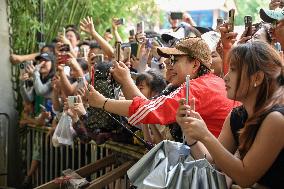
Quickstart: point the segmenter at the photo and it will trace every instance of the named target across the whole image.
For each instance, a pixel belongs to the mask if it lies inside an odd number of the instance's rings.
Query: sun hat
[[[192,38],[193,37],[190,37],[179,40],[174,47],[174,48],[165,47],[161,47],[157,48],[157,51],[160,56],[164,57],[169,58],[172,56],[176,56],[187,55],[192,58],[194,58],[198,60],[204,65],[208,68],[210,69],[212,62],[211,52],[209,47],[205,41],[201,38],[196,37]]]

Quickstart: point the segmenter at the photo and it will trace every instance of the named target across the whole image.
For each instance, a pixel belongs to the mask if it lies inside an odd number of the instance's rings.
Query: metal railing
[[[10,118],[9,118],[8,114],[4,113],[0,113],[0,152],[1,150],[0,157],[0,186],[7,186],[8,167],[8,138],[10,122]]]
[[[62,171],[67,169],[78,170],[80,175],[80,168],[87,166],[111,155],[115,155],[114,160],[121,159],[125,159],[119,163],[117,161],[106,163],[106,166],[96,170],[92,168],[93,170],[81,171],[84,177],[87,177],[91,181],[91,185],[98,186],[106,183],[103,181],[92,182],[95,180],[102,177],[109,178],[107,174],[121,165],[126,167],[130,165],[129,159],[138,159],[143,156],[144,150],[130,145],[121,144],[113,142],[108,142],[99,146],[92,142],[87,144],[81,144],[80,141],[74,141],[73,146],[67,146],[53,147],[51,139],[47,134],[49,129],[45,127],[27,127],[26,138],[26,162],[27,170],[31,169],[30,168],[33,155],[37,150],[40,152],[40,166],[33,175],[32,179],[32,183],[34,187],[47,183],[62,175]],[[119,188],[128,188],[129,186],[128,180],[126,175],[124,175],[124,179],[119,179],[121,183]],[[110,186],[107,188],[114,188],[117,180],[107,184]],[[33,149],[37,144],[40,148],[39,149]],[[55,188],[53,187],[41,187],[44,188]],[[88,175],[84,172],[90,173]]]

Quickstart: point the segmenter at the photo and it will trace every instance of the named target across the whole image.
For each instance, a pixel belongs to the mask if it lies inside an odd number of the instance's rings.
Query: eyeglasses
[[[177,60],[177,57],[173,55],[171,55],[170,58],[170,64],[172,67],[175,63],[176,65]]]

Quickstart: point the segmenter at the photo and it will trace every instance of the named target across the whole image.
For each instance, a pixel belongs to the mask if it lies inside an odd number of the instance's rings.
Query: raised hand
[[[193,110],[195,105],[194,104],[193,100],[191,100],[191,105],[185,105],[185,99],[181,99],[180,101],[179,99],[179,107],[176,116],[176,120],[179,125],[181,128],[184,134],[188,140],[195,140],[202,141],[204,138],[210,134],[209,130],[208,130],[206,125],[199,113],[198,113]]]
[[[32,75],[34,72],[36,70],[34,65],[30,64],[28,66],[27,64],[26,71],[29,75]]]
[[[102,108],[104,103],[107,98],[105,97],[93,88],[93,86],[89,85],[88,84],[88,89],[89,91],[87,93],[87,99],[90,106],[98,108]]]
[[[69,40],[64,36],[66,35],[60,35],[59,37],[59,41],[63,43],[63,44],[67,44],[67,45],[71,46],[71,44],[70,40]]]
[[[86,110],[85,109],[80,95],[77,95],[77,99],[78,103],[74,103],[74,107],[71,109],[75,109],[74,110],[77,114],[79,116],[84,115],[86,114]]]
[[[239,44],[245,43],[252,38],[252,36],[247,36],[248,28],[246,28],[242,34],[239,41],[238,40],[238,44]]]
[[[122,85],[128,81],[132,81],[129,68],[122,62],[117,63],[119,62],[114,61],[113,63],[113,67],[110,71],[113,77],[116,81]]]
[[[228,27],[227,23],[226,25],[225,23],[224,25],[220,27],[221,39],[222,44],[223,48],[223,50],[226,50],[231,49],[235,42],[237,41],[236,38],[238,34],[239,33],[233,32],[229,32]]]
[[[88,18],[84,18],[80,23],[80,29],[85,32],[91,34],[94,32],[95,32],[95,30],[92,17],[86,17]]]
[[[29,79],[30,78],[28,73],[25,73],[21,74],[19,78],[21,81],[25,81]]]

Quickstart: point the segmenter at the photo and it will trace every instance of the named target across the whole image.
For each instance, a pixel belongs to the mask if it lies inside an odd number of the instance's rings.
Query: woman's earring
[[[255,88],[257,86],[255,82],[254,85]]]

